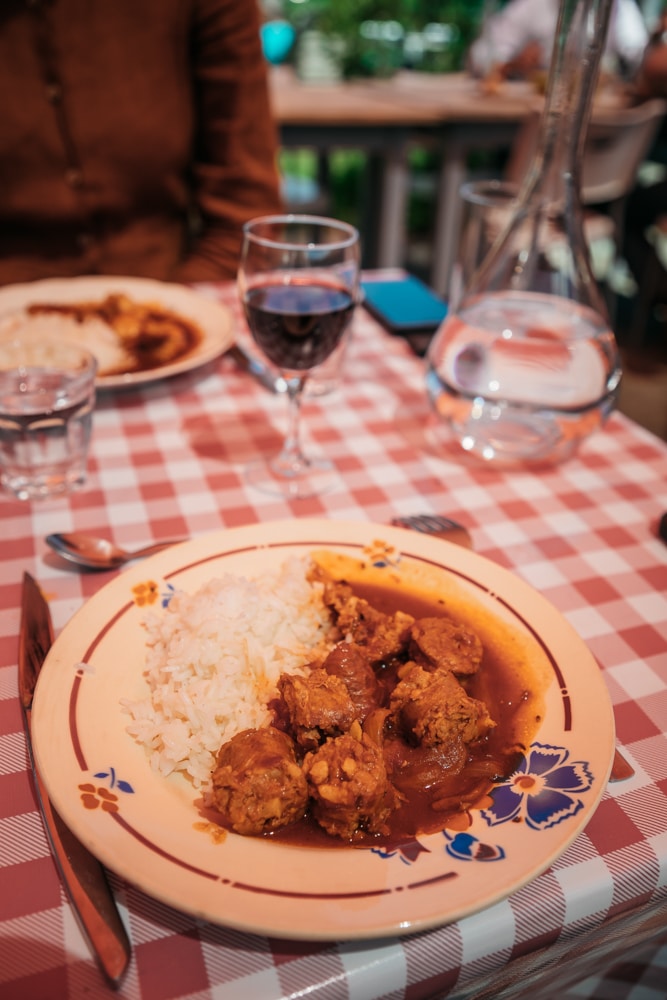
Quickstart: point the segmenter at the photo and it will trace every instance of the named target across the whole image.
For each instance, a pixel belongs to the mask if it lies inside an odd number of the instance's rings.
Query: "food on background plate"
[[[188,356],[202,341],[202,333],[197,324],[157,302],[137,302],[126,294],[114,293],[94,301],[54,302],[44,301],[27,304],[23,316],[14,316],[3,324],[3,330],[22,332],[42,332],[55,335],[61,340],[72,340],[89,348],[97,357],[99,375],[104,377],[151,370],[172,363]]]
[[[481,801],[493,784],[513,772],[541,719],[540,698],[527,664],[516,664],[485,623],[483,643],[472,622],[461,619],[435,595],[416,594],[400,586],[369,586],[332,575],[324,552],[315,559],[289,559],[277,574],[252,581],[228,575],[210,582],[192,597],[176,592],[163,616],[150,617],[146,676],[152,693],[144,702],[124,703],[134,719],[127,731],[148,748],[152,765],[164,774],[182,769],[218,813],[220,824],[243,835],[268,834],[281,841],[303,845],[330,843],[384,846],[441,829]]]

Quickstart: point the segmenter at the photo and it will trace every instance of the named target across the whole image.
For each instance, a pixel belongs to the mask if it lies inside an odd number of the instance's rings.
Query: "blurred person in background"
[[[658,301],[667,305],[667,271],[664,263],[667,259],[667,121],[663,120],[662,127],[649,158],[655,168],[654,176],[645,180],[641,176],[626,205],[623,244],[623,255],[639,288],[649,270],[661,277],[656,292]],[[633,83],[633,95],[636,103],[656,98],[667,100],[667,3],[653,28],[640,66]]]
[[[1,0],[0,17],[0,284],[50,277],[84,274],[122,274],[181,281],[232,279],[236,274],[242,223],[250,217],[281,210],[277,164],[278,136],[270,111],[265,62],[260,41],[260,14],[255,0],[63,0]]]
[[[510,0],[505,6],[485,18],[479,36],[468,51],[468,67],[472,73],[482,78],[493,77],[499,79],[528,79],[547,73],[551,56],[560,6],[559,0]],[[614,0],[611,14],[604,59],[605,66],[613,65],[614,71],[623,78],[632,77],[640,64],[648,39],[648,30],[642,13],[635,0]]]
[[[667,4],[658,19],[646,46],[641,63],[635,78],[634,85],[636,95],[639,100],[646,100],[657,96],[667,98]]]

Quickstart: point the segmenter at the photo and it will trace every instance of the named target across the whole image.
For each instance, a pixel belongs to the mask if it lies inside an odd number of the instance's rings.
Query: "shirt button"
[[[52,104],[56,104],[61,100],[62,94],[62,89],[59,83],[55,82],[51,82],[45,86],[45,93],[48,101]]]
[[[81,170],[72,166],[65,171],[65,181],[71,188],[76,189],[82,187],[83,181],[83,176]]]

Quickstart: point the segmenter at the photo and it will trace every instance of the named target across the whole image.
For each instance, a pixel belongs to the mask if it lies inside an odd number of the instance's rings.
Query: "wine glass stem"
[[[307,376],[302,376],[294,378],[287,379],[288,413],[288,426],[286,436],[281,451],[274,461],[274,465],[280,469],[283,475],[289,476],[295,475],[308,465],[308,461],[302,450],[300,434],[301,423],[300,418],[302,398]]]

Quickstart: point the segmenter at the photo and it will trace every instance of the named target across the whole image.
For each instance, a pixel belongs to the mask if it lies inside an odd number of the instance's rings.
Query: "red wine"
[[[246,317],[256,342],[271,362],[282,369],[301,371],[309,370],[324,361],[337,346],[351,318],[354,302],[348,290],[338,285],[298,278],[287,284],[267,282],[248,289],[245,298]]]

